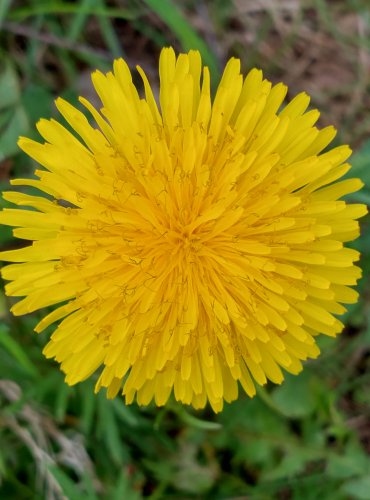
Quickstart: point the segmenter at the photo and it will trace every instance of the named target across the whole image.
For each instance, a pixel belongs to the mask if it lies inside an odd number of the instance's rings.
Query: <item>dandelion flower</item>
[[[115,61],[113,73],[94,72],[91,79],[103,105],[99,112],[84,97],[79,100],[92,116],[96,125],[91,125],[83,113],[59,97],[55,104],[73,132],[54,120],[40,120],[36,127],[45,140],[43,144],[21,137],[18,145],[42,167],[35,171],[36,179],[15,179],[11,184],[39,189],[41,196],[12,191],[4,193],[5,200],[31,209],[4,209],[0,214],[0,223],[15,226],[14,237],[33,241],[28,247],[2,252],[0,258],[10,263],[2,269],[7,295],[24,297],[11,308],[17,316],[58,304],[35,328],[36,333],[58,321],[44,354],[60,363],[68,384],[81,382],[100,368],[96,391],[105,386],[110,399],[121,391],[127,402],[165,404],[173,390],[175,399],[201,409],[209,402],[215,412],[237,398],[240,385],[248,396],[254,397],[256,384],[282,383],[284,370],[297,375],[302,369],[302,360],[318,357],[317,335],[335,336],[344,327],[337,317],[346,310],[341,303],[355,303],[358,295],[352,288],[362,273],[353,263],[359,259],[358,252],[343,245],[360,234],[357,219],[367,213],[364,205],[346,203],[339,198],[362,187],[360,179],[337,180],[350,170],[348,145],[324,151],[336,134],[333,126],[319,130],[315,125],[320,112],[308,109],[309,97],[302,92],[283,108],[287,87],[281,83],[274,86],[255,68],[244,79],[240,72],[240,61],[233,58],[228,61],[213,101],[210,92],[210,75],[196,50],[176,57],[172,48],[164,48],[159,63],[160,83],[159,108],[144,71],[138,67],[145,95],[142,99],[133,83],[128,65],[121,59]]]

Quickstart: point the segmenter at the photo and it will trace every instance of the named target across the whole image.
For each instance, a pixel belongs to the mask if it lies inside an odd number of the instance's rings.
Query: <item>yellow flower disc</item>
[[[255,393],[255,384],[282,383],[283,369],[296,375],[302,368],[302,360],[319,356],[315,338],[320,334],[334,336],[344,328],[336,316],[347,310],[340,304],[356,302],[358,294],[348,286],[355,285],[362,272],[352,263],[360,258],[357,251],[342,246],[359,235],[358,218],[366,214],[366,206],[339,200],[342,196],[358,190],[363,184],[357,179],[337,180],[349,170],[350,147],[344,145],[322,153],[336,135],[333,126],[320,130],[314,126],[320,114],[317,110],[306,111],[310,98],[302,92],[280,111],[288,88],[281,83],[274,86],[255,68],[243,79],[239,60],[230,58],[212,103],[209,73],[196,50],[176,57],[172,48],[164,48],[160,57],[160,111],[143,69],[137,68],[143,81],[145,98],[141,98],[132,81],[130,70],[122,59],[114,61],[114,73],[95,72],[91,78],[104,107],[98,112],[86,99],[80,98],[98,126],[91,125],[83,113],[60,98],[55,103],[74,133],[54,120],[40,120],[36,126],[45,140],[43,144],[21,137],[18,145],[42,167],[35,171],[35,179],[13,179],[12,184],[36,188],[48,196],[38,196],[10,191],[3,198],[28,209],[4,209],[0,214],[0,223],[15,226],[14,236],[33,242],[24,248],[2,252],[0,258],[11,263],[2,269],[7,295],[24,297],[11,308],[16,316],[59,303],[35,328],[39,333],[55,321],[59,322],[43,354],[58,361],[69,385],[81,382],[101,367],[95,390],[106,387],[109,398],[122,391],[127,403],[147,404],[154,398],[156,405],[164,405],[173,390],[176,400],[202,409],[208,400],[215,412],[238,397],[238,383],[251,398]]]

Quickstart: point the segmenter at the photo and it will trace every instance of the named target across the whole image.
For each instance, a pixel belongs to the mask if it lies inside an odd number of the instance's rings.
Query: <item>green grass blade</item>
[[[5,349],[19,364],[30,376],[35,377],[39,374],[38,373],[35,367],[25,352],[16,340],[14,340],[8,332],[7,326],[2,324],[0,327],[0,343]]]
[[[107,17],[100,16],[97,18],[99,25],[100,29],[105,42],[111,53],[114,58],[121,57],[123,52],[121,44],[117,35],[112,25],[111,19]],[[102,9],[104,5],[103,0],[99,0],[99,4]]]
[[[172,31],[176,36],[180,42],[184,50],[197,49],[201,52],[205,64],[209,66],[211,72],[217,80],[219,76],[219,70],[218,63],[216,58],[208,46],[187,21],[181,12],[171,0],[144,0],[148,7],[160,17]]]
[[[6,17],[10,6],[12,1],[13,0],[2,0],[0,3],[0,29],[2,25],[2,24]]]
[[[72,41],[77,40],[80,36],[82,31],[89,16],[88,12],[92,7],[96,0],[83,0],[80,4],[80,9],[76,13],[70,25],[69,26],[67,38]]]
[[[97,7],[93,5],[90,7],[84,7],[78,4],[56,2],[47,4],[37,5],[31,7],[21,8],[13,10],[9,15],[9,19],[16,21],[22,21],[30,17],[49,14],[80,14],[93,15],[120,19],[131,20],[135,18],[136,14],[131,10],[120,8]]]

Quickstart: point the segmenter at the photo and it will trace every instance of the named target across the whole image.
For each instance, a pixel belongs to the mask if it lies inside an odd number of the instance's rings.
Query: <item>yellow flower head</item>
[[[244,79],[240,72],[240,61],[232,58],[227,65],[212,103],[209,73],[196,50],[176,57],[172,48],[165,48],[160,55],[160,111],[144,72],[138,67],[146,97],[141,99],[124,60],[115,60],[113,73],[95,72],[91,78],[104,107],[98,112],[84,97],[79,100],[88,109],[99,128],[92,126],[82,112],[60,98],[55,103],[74,133],[54,120],[40,120],[36,127],[45,140],[43,144],[21,137],[18,145],[44,168],[35,171],[36,179],[15,179],[11,184],[34,187],[49,196],[33,196],[12,191],[4,194],[5,200],[34,209],[6,209],[0,213],[0,223],[15,226],[14,236],[33,242],[30,246],[0,253],[1,260],[13,262],[2,269],[7,295],[25,297],[11,308],[16,316],[62,302],[35,327],[38,333],[54,322],[60,321],[44,351],[46,357],[57,359],[69,385],[84,380],[101,367],[95,390],[105,387],[110,398],[122,390],[127,403],[147,404],[154,398],[156,405],[165,405],[173,389],[176,400],[202,409],[208,400],[215,412],[238,397],[238,383],[251,398],[255,393],[255,384],[282,383],[282,369],[296,375],[302,368],[301,361],[320,354],[314,338],[320,334],[335,336],[344,326],[335,316],[346,311],[340,303],[354,303],[358,294],[350,288],[362,274],[353,263],[360,254],[342,244],[359,236],[358,218],[366,213],[365,205],[347,204],[339,198],[362,187],[359,179],[336,181],[348,171],[349,146],[343,146],[321,153],[336,135],[333,126],[320,130],[314,126],[320,114],[317,110],[307,111],[309,97],[302,92],[281,110],[287,87],[281,83],[274,86],[255,68]]]

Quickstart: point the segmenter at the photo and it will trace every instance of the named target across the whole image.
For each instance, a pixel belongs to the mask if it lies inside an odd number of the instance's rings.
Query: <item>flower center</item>
[[[194,233],[187,227],[182,227],[184,228],[180,228],[177,234],[178,235],[177,242],[179,247],[184,250],[189,251],[193,251],[195,252],[199,250],[199,245],[200,239],[198,235]]]

